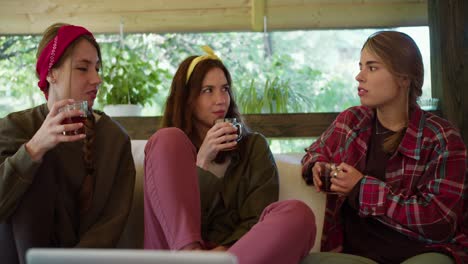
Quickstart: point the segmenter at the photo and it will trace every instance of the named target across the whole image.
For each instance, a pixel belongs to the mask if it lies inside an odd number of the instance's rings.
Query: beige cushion
[[[302,201],[308,205],[311,208],[315,215],[317,230],[315,243],[311,251],[316,252],[320,252],[320,243],[322,232],[324,217],[326,197],[324,193],[317,193],[313,187],[306,185],[301,176],[301,166],[300,161],[304,154],[305,153],[290,153],[286,154],[274,154],[275,160],[278,168],[280,185],[279,200],[292,199],[297,199]]]

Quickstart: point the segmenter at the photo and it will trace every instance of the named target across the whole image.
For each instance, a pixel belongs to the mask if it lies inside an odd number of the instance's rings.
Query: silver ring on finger
[[[333,171],[332,173],[332,177],[335,178],[337,178],[338,171]]]

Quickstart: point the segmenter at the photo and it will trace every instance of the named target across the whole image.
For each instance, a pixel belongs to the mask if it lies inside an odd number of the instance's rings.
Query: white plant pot
[[[142,108],[138,105],[128,104],[119,104],[117,105],[108,105],[104,106],[103,110],[107,115],[115,117],[118,116],[140,116]]]

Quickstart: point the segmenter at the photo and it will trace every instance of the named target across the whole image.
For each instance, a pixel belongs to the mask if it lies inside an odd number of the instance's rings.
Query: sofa
[[[315,214],[317,229],[316,241],[310,252],[316,252],[320,251],[320,243],[322,232],[325,208],[325,194],[316,192],[315,189],[305,184],[300,174],[301,170],[300,160],[304,153],[289,153],[287,154],[274,154],[279,173],[280,190],[279,195],[279,200],[294,199],[301,200],[307,204]],[[143,244],[143,195],[144,151],[146,140],[132,140],[132,152],[136,169],[136,176],[134,198],[133,204],[128,221],[120,240],[118,244],[118,248],[142,248]]]

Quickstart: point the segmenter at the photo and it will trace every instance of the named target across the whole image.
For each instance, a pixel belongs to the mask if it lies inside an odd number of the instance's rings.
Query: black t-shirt
[[[348,197],[348,201],[343,206],[341,210],[344,223],[344,242],[343,247],[345,253],[363,256],[374,260],[380,263],[399,263],[406,259],[431,250],[425,248],[425,243],[420,241],[415,240],[390,228],[373,217],[369,217],[363,218],[358,215],[359,201],[359,184],[357,184]],[[369,143],[369,147],[366,158],[366,168],[363,174],[372,176],[381,180],[385,181],[386,164],[391,155],[383,151],[383,143],[386,138],[394,134],[394,132],[384,128],[377,120]]]

